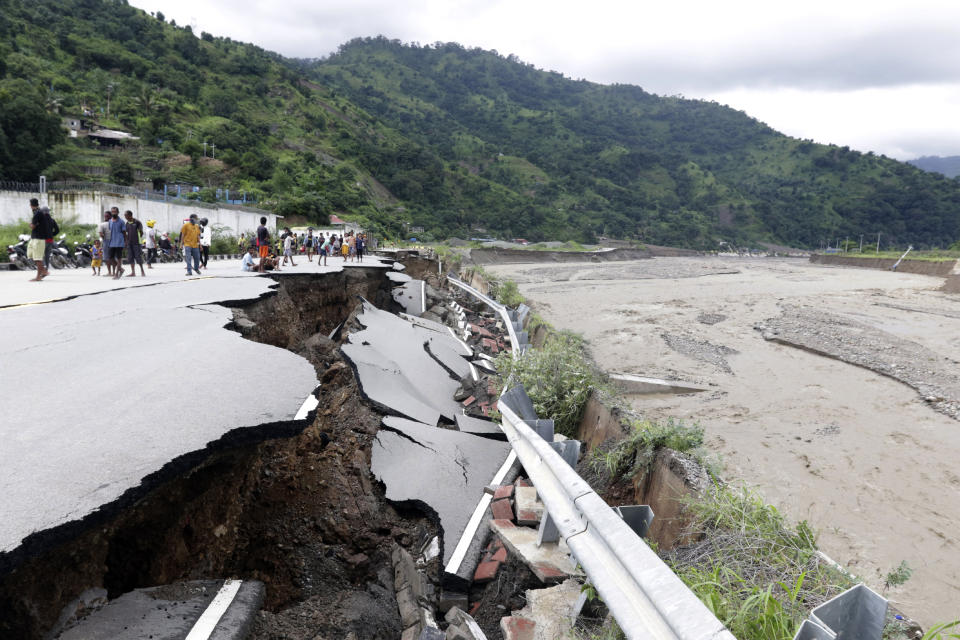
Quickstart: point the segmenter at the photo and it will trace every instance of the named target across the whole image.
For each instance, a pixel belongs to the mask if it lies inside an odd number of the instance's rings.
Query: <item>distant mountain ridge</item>
[[[924,156],[919,158],[906,161],[910,164],[926,171],[935,172],[942,174],[949,178],[956,178],[960,173],[960,156],[949,156],[945,157],[937,156]]]
[[[656,244],[716,249],[723,241],[742,246],[764,242],[809,247],[849,235],[881,233],[885,243],[942,246],[960,239],[960,183],[888,158],[787,137],[744,113],[710,102],[657,96],[631,85],[606,86],[536,69],[514,57],[450,43],[420,46],[380,37],[353,40],[322,60],[292,60],[252,45],[193,31],[115,0],[0,0],[0,180],[99,179],[123,184],[197,184],[200,199],[215,199],[217,189],[227,188],[283,215],[323,224],[333,213],[393,237],[420,226],[419,238],[471,237],[482,233],[512,238],[592,241],[601,235]],[[82,135],[68,141],[60,122],[67,117],[88,125],[127,131],[141,138],[116,151]]]

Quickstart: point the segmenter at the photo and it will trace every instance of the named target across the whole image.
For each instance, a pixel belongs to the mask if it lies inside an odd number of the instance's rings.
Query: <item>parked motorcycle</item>
[[[35,262],[27,258],[27,245],[30,239],[30,234],[22,234],[18,236],[19,242],[16,244],[8,245],[8,260],[21,270],[36,270]]]
[[[91,235],[87,234],[85,242],[81,242],[75,241],[74,244],[75,249],[74,254],[74,259],[79,266],[83,267],[90,266],[92,262],[92,252]]]
[[[58,269],[67,268],[77,268],[79,265],[75,262],[72,254],[69,249],[65,240],[67,234],[61,234],[52,245],[49,262],[51,266]]]

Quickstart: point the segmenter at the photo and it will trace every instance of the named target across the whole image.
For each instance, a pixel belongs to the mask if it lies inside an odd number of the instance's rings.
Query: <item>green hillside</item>
[[[880,232],[892,243],[945,247],[960,238],[960,183],[889,159],[786,137],[745,114],[714,103],[656,96],[636,87],[575,81],[491,52],[448,44],[413,46],[381,38],[354,40],[324,60],[291,60],[250,45],[177,26],[128,6],[123,0],[0,0],[0,180],[33,180],[43,171],[51,179],[82,179],[153,185],[189,184],[204,187],[198,197],[214,199],[216,189],[228,188],[280,213],[321,223],[332,212],[394,235],[421,225],[430,237],[485,235],[583,241],[606,235],[654,243],[710,248],[725,240],[740,245],[762,241],[817,247],[822,240]],[[60,122],[68,116],[95,126],[129,131],[141,139],[110,149],[87,137],[65,139]]]

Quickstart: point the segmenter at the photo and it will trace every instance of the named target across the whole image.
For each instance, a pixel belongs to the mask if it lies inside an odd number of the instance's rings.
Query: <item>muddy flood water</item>
[[[926,626],[960,617],[960,421],[941,408],[960,400],[960,387],[942,380],[960,374],[960,296],[938,292],[942,278],[874,270],[819,266],[797,259],[696,258],[660,258],[617,263],[490,265],[486,270],[515,280],[536,311],[557,327],[581,333],[589,342],[594,359],[603,369],[699,383],[709,390],[696,394],[629,397],[634,407],[648,419],[678,418],[704,427],[709,448],[721,456],[727,481],[755,488],[794,521],[805,519],[819,531],[820,549],[882,593],[886,574],[905,560],[914,571],[910,581],[885,593],[893,603]],[[869,352],[860,366],[818,353],[820,338]],[[767,323],[776,319],[789,322],[806,349],[772,340]],[[911,365],[911,375],[930,378],[912,386],[875,371],[893,371]],[[909,361],[912,344],[923,354],[936,353],[940,360],[925,367]],[[937,397],[920,390],[939,385]]]

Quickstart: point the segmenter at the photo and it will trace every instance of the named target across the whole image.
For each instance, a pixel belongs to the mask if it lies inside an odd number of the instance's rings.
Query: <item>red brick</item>
[[[489,582],[495,577],[501,563],[497,561],[487,561],[479,564],[474,575],[474,582],[477,583]]]
[[[516,528],[516,525],[510,520],[493,519],[493,524],[494,524],[501,528]]]
[[[501,500],[496,500],[491,503],[491,509],[494,519],[499,520],[508,520],[512,521],[514,517],[513,510],[509,499],[503,499]]]
[[[468,406],[473,403],[476,399],[474,396],[470,396],[465,400],[463,402],[463,406]]]
[[[536,623],[529,619],[517,616],[510,616],[501,618],[500,624],[504,640],[534,640]]]
[[[514,489],[513,485],[500,485],[495,491],[493,495],[493,499],[496,500],[512,497]]]
[[[527,509],[523,509],[521,510],[517,510],[516,517],[517,521],[524,524],[530,524],[540,522],[540,517],[535,511]]]
[[[553,567],[541,564],[537,564],[532,568],[534,573],[544,582],[551,581],[561,581],[567,578],[568,574]]]
[[[506,548],[501,546],[492,556],[491,559],[495,561],[501,562],[505,562],[507,559],[507,552]]]
[[[477,612],[480,608],[482,603],[481,602],[477,602],[472,605],[471,606],[468,612],[469,615],[474,616],[475,616]]]

